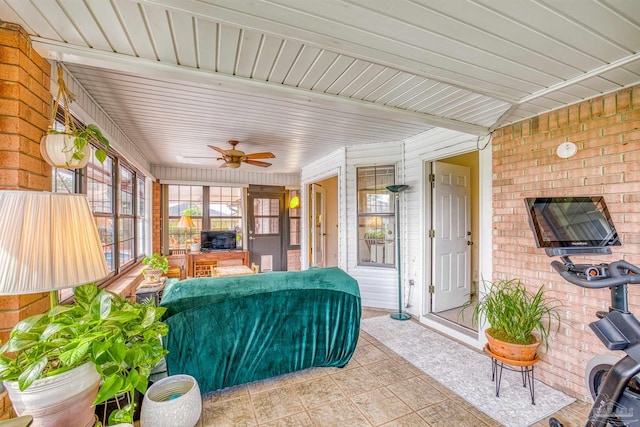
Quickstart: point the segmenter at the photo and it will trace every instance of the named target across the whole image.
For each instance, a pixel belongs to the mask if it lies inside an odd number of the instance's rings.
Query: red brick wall
[[[301,252],[299,248],[294,250],[287,250],[287,271],[301,271]]]
[[[51,99],[50,90],[50,65],[33,50],[28,36],[18,25],[2,23],[0,29],[0,189],[18,189],[51,190],[51,168],[42,159],[39,149],[39,141],[48,126]]]
[[[32,49],[30,38],[22,28],[14,24],[0,23],[0,190],[16,190],[21,189],[51,191],[51,169],[42,159],[39,149],[39,140],[48,127],[51,101],[50,88],[50,64]],[[31,315],[43,312],[49,307],[48,293],[5,297],[0,297],[0,341],[5,342],[12,327],[19,321]],[[0,396],[0,420],[11,417],[11,406],[5,391]]]
[[[540,379],[552,386],[580,398],[587,396],[583,376],[586,363],[594,355],[606,352],[588,327],[596,311],[606,309],[609,304],[609,290],[587,290],[565,283],[550,267],[551,258],[547,257],[542,249],[536,248],[532,233],[529,228],[523,201],[525,197],[554,196],[604,195],[623,245],[615,248],[612,256],[593,257],[590,261],[605,262],[623,258],[634,264],[640,264],[640,85],[611,94],[543,115],[495,131],[493,135],[493,261],[494,277],[519,277],[532,289],[543,285],[549,290],[548,294],[562,301],[562,328],[553,340],[549,351],[539,365]],[[576,143],[579,149],[576,155],[568,159],[560,159],[555,153],[557,146],[566,140]],[[629,289],[630,311],[640,313],[640,287]],[[588,258],[574,257],[578,261]]]

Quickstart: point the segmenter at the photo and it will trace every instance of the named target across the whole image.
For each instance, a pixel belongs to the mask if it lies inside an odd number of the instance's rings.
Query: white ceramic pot
[[[190,246],[190,252],[200,252],[200,250],[201,248],[199,243],[191,243]]]
[[[84,168],[90,159],[91,151],[89,144],[85,145],[82,151],[85,156],[80,160],[73,159],[72,156],[75,147],[73,143],[75,137],[64,133],[58,134],[46,134],[41,138],[40,145],[40,151],[43,158],[48,164],[54,167],[61,168],[75,169]]]
[[[100,377],[93,363],[90,362],[64,373],[34,381],[26,390],[20,391],[17,381],[3,381],[7,390],[14,409],[18,415],[33,415],[32,427],[92,427],[95,420],[93,402],[97,394],[100,382]]]
[[[158,269],[145,269],[143,272],[144,279],[145,283],[149,284],[153,284],[160,283],[163,274],[162,270]]]
[[[141,427],[194,427],[200,419],[202,410],[202,399],[197,381],[190,375],[174,375],[162,379],[156,382],[149,387],[143,400],[140,418]]]

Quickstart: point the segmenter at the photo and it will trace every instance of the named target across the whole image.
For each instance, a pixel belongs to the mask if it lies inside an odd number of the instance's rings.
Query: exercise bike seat
[[[640,342],[640,322],[632,314],[613,310],[607,316],[597,321],[590,324],[591,328],[596,335],[609,350],[624,350],[631,346]]]

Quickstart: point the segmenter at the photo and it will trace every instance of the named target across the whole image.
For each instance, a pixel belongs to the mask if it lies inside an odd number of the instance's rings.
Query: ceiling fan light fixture
[[[226,167],[236,169],[240,167],[243,162],[254,166],[265,167],[271,166],[271,163],[256,160],[256,159],[275,158],[274,154],[270,152],[263,152],[246,154],[242,151],[236,149],[236,145],[240,142],[234,140],[230,140],[229,143],[233,148],[229,150],[223,150],[223,149],[209,144],[208,147],[223,155],[216,160],[222,160],[225,162],[219,167]]]

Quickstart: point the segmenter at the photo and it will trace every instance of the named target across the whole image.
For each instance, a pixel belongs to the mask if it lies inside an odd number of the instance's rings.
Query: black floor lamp
[[[385,187],[387,190],[395,194],[396,227],[396,260],[398,276],[398,313],[390,313],[390,317],[396,320],[406,320],[410,319],[410,315],[402,312],[402,297],[401,274],[401,255],[400,214],[400,210],[399,208],[400,204],[399,199],[400,193],[409,188],[409,185],[393,185]]]

